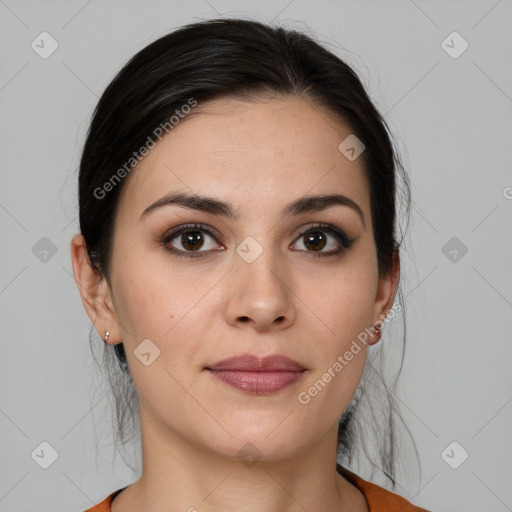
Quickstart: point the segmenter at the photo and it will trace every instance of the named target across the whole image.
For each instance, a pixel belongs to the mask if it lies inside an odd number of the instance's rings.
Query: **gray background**
[[[372,1],[285,0],[260,2],[216,0],[174,1],[43,1],[0,0],[0,107],[2,111],[0,213],[2,248],[0,252],[1,369],[0,402],[0,512],[82,511],[139,476],[114,455],[108,390],[95,368],[88,344],[89,322],[73,280],[69,245],[77,230],[76,173],[88,121],[101,92],[128,58],[154,39],[183,24],[222,15],[250,17],[307,30],[355,68],[396,136],[412,184],[413,204],[407,242],[409,249],[402,257],[408,326],[407,353],[397,397],[419,452],[422,468],[421,481],[408,479],[408,470],[399,475],[400,493],[419,505],[439,512],[457,510],[498,512],[512,510],[512,371],[512,235],[512,151],[512,4],[511,0],[449,1]],[[59,456],[48,469],[42,469],[30,455],[44,440],[54,447]],[[30,45],[45,30],[59,43],[56,51],[44,60]],[[450,57],[440,44],[455,30],[470,44],[458,58]],[[455,470],[448,465],[443,452],[454,440],[461,445],[449,453],[453,462],[466,450],[470,457]],[[452,52],[461,49],[460,41],[454,41]],[[448,251],[459,250],[456,262]]]

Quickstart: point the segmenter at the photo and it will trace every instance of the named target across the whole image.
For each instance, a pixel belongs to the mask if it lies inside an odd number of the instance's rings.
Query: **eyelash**
[[[183,233],[190,231],[200,231],[208,233],[216,241],[219,236],[217,232],[200,223],[193,223],[180,226],[169,231],[161,238],[160,242],[167,251],[180,258],[191,258],[204,257],[210,251],[182,251],[169,245],[172,240]],[[351,248],[355,238],[349,238],[346,233],[328,224],[320,223],[309,227],[298,235],[297,240],[310,232],[319,231],[329,233],[340,243],[341,247],[335,251],[315,253],[314,251],[306,251],[300,250],[300,252],[307,252],[312,258],[321,257],[331,257],[338,256],[346,250]]]

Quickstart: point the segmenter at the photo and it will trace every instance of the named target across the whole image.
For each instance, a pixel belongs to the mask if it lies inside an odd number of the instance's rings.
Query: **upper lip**
[[[236,371],[268,372],[273,371],[304,371],[305,369],[301,364],[283,355],[279,355],[259,356],[247,354],[242,354],[224,359],[211,366],[207,366],[206,369],[212,370],[225,371],[229,370]]]

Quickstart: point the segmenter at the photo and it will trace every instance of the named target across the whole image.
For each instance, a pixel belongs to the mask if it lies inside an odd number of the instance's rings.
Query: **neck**
[[[229,457],[193,442],[155,422],[155,418],[140,408],[143,464],[141,477],[118,496],[112,503],[112,512],[127,512],[138,510],[153,512],[165,510],[194,512],[236,510],[240,512],[318,512],[327,510],[338,511],[368,511],[363,495],[336,471],[337,437],[337,424],[322,438],[299,453],[277,459],[263,456],[253,445],[244,444],[239,456]]]

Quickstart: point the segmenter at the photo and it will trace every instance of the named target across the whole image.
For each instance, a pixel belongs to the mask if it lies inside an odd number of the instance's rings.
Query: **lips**
[[[292,371],[297,372],[306,370],[299,363],[283,355],[278,355],[261,357],[246,354],[225,359],[212,366],[208,366],[207,369],[224,371],[229,370],[237,371],[258,372],[287,371]]]
[[[214,365],[205,368],[215,377],[225,383],[240,390],[258,394],[264,394],[278,391],[298,381],[307,370],[299,363],[283,355],[261,357],[244,354],[222,360]]]

